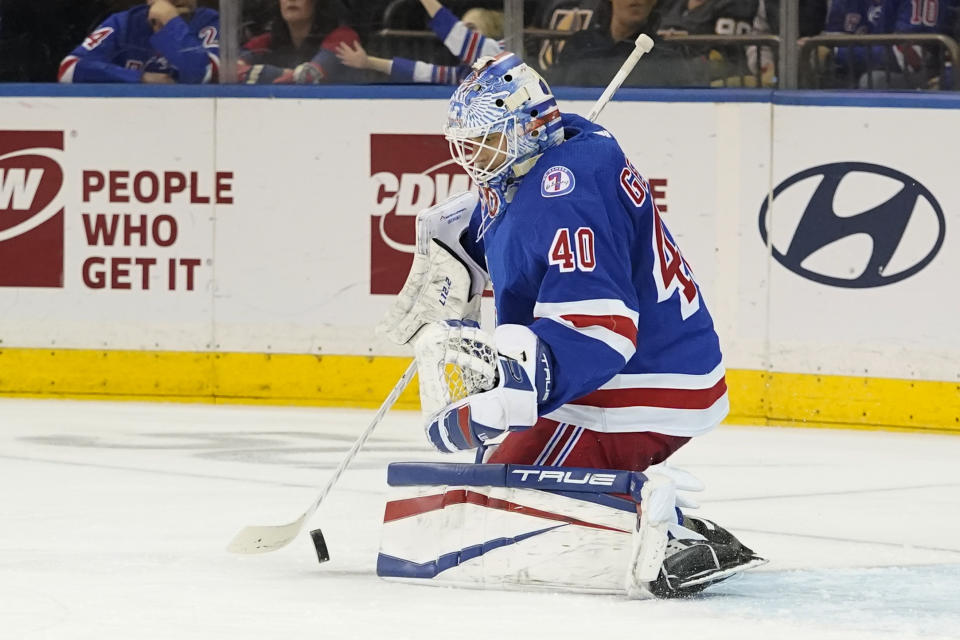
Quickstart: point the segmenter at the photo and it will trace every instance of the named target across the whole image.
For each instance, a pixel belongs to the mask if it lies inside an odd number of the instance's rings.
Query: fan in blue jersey
[[[369,56],[359,42],[339,44],[336,53],[345,66],[361,69],[367,69],[387,75],[395,82],[412,83],[459,84],[470,72],[470,65],[483,56],[492,56],[502,52],[503,19],[502,12],[477,8],[470,9],[464,13],[462,20],[437,0],[419,0],[430,17],[429,26],[452,54],[462,62],[457,66],[442,65],[413,60],[397,56],[390,59]]]
[[[693,273],[651,199],[649,186],[608,131],[577,115],[561,113],[545,81],[514,54],[481,59],[452,96],[445,131],[453,157],[480,188],[479,203],[459,238],[460,250],[449,241],[453,214],[441,215],[425,282],[440,281],[441,287],[419,286],[416,295],[400,292],[407,320],[420,308],[433,307],[421,320],[447,316],[446,322],[399,322],[388,315],[386,333],[397,342],[415,341],[429,441],[442,452],[474,448],[505,434],[485,462],[641,471],[664,461],[691,438],[712,430],[729,413],[725,373],[717,334]],[[725,576],[760,559],[719,527],[709,529],[724,535],[703,534],[695,518],[683,517],[690,543],[677,542],[667,560],[686,558],[701,576]],[[484,268],[492,283],[498,326],[491,336],[472,323],[476,308],[466,303],[458,273],[438,266],[451,253],[468,268],[471,292]],[[682,595],[680,578],[660,595]],[[464,307],[465,319],[451,318],[450,306]],[[455,378],[445,377],[453,364],[464,373]],[[443,393],[457,386],[467,387],[464,393]],[[697,582],[697,591],[713,580]],[[711,554],[702,547],[716,544]]]
[[[829,6],[824,33],[871,34],[914,34],[937,33],[948,35],[956,17],[958,0],[834,0]],[[926,88],[932,74],[937,72],[933,50],[925,51],[921,46],[905,44],[896,46],[838,47],[834,50],[834,71],[841,76],[852,74],[860,78],[860,87]],[[953,80],[940,77],[939,82],[945,85]],[[823,49],[821,57],[829,52]]]
[[[219,69],[219,19],[216,11],[197,7],[197,0],[150,0],[145,4],[111,15],[62,61],[58,75],[59,82],[67,83],[126,82],[199,84],[217,81]]]
[[[823,31],[825,35],[841,34],[860,35],[878,34],[884,32],[883,17],[883,7],[886,0],[834,0],[829,3]],[[849,76],[858,77],[865,71],[869,63],[873,66],[882,67],[885,56],[885,48],[880,46],[866,47],[853,47],[845,46],[832,49],[821,47],[818,55],[824,61],[832,55],[832,73],[840,77]]]
[[[900,34],[937,34],[950,35],[957,18],[958,0],[884,0],[883,12],[884,32]],[[938,56],[937,48],[905,44],[892,47],[892,54],[903,76],[893,77],[888,81],[883,71],[874,71],[871,78],[862,80],[860,85],[897,88],[941,88],[952,88],[952,78],[933,77],[942,70],[938,67],[938,57],[942,60],[942,53]]]

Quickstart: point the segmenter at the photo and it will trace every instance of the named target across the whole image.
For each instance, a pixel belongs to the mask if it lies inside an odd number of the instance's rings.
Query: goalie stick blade
[[[248,526],[241,530],[227,547],[228,551],[240,554],[256,554],[270,552],[284,547],[297,537],[307,521],[316,511],[342,474],[384,416],[415,375],[417,366],[415,360],[408,365],[406,370],[384,401],[369,425],[356,441],[336,469],[326,485],[307,510],[295,521],[286,525],[272,526]]]
[[[248,526],[239,531],[227,547],[228,551],[239,554],[256,554],[274,551],[287,545],[296,538],[302,528],[308,514],[304,514],[297,520],[286,525],[268,526]]]
[[[310,531],[310,533],[318,559],[318,563],[322,563],[330,560],[330,556],[321,529],[317,529]]]

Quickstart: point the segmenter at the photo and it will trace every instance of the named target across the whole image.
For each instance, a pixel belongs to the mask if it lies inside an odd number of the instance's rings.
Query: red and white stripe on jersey
[[[445,46],[454,53],[459,52],[460,60],[466,64],[471,64],[481,57],[486,56],[495,56],[503,52],[503,45],[494,39],[486,37],[477,31],[470,30],[462,21],[458,21],[451,29],[444,41]]]
[[[59,67],[58,74],[58,82],[65,83],[72,83],[76,65],[79,60],[78,56],[69,55],[63,59]]]
[[[471,63],[476,60],[478,51],[478,46],[482,37],[480,33],[476,31],[469,35],[466,46],[466,50],[462,57],[464,61]]]
[[[215,55],[209,52],[208,53],[208,57],[210,58],[210,62],[207,67],[207,70],[202,83],[215,83],[219,81],[219,58]]]
[[[534,317],[550,319],[579,333],[603,343],[621,355],[626,363],[636,352],[638,313],[627,307],[623,301],[615,299],[594,299],[587,300],[557,303],[549,303],[537,302],[534,308]]]
[[[420,61],[415,61],[413,69],[413,81],[419,83],[444,83],[437,75],[438,70],[444,69],[444,67]]]
[[[605,432],[625,432],[652,431],[669,435],[690,437],[704,434],[718,424],[730,412],[725,377],[725,369],[722,363],[711,372],[701,375],[660,373],[654,374],[619,374],[595,391],[562,406],[544,417],[581,426],[593,430]]]

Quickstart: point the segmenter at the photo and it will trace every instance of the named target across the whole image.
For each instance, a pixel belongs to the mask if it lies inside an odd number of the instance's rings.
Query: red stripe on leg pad
[[[385,523],[434,511],[458,504],[470,504],[487,508],[537,517],[596,529],[629,533],[629,531],[576,519],[565,515],[544,511],[488,496],[470,490],[454,490],[442,494],[392,501],[387,503],[384,516]]]

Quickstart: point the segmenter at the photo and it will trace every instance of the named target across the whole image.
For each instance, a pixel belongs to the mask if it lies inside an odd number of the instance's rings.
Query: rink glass
[[[763,0],[754,11],[708,0],[695,12],[685,11],[694,0],[654,0],[650,17],[638,23],[656,40],[656,47],[627,80],[624,86],[663,87],[955,90],[954,69],[960,56],[957,38],[960,28],[955,13],[918,33],[891,33],[866,35],[824,34],[828,3],[824,0],[794,2]],[[637,20],[636,7],[621,0],[451,0],[444,4],[458,17],[466,16],[473,26],[516,50],[554,86],[604,86],[630,48],[624,42],[613,44],[611,25],[617,15]],[[93,0],[76,4],[55,0],[4,0],[0,7],[0,82],[55,82],[61,60],[111,13],[141,4],[133,0]],[[399,58],[454,68],[460,63],[433,31],[421,0],[340,0],[334,23],[351,27],[369,59],[392,62]],[[279,4],[310,5],[310,0],[198,0],[198,5],[218,9],[221,15],[221,82],[237,82],[237,60],[248,56],[243,49],[279,19]],[[375,84],[411,81],[405,74],[386,75],[382,64],[339,73],[331,50],[323,74],[304,69],[294,78],[291,71],[314,54],[317,47],[303,46],[276,74],[263,76],[266,81]],[[334,10],[332,0],[315,0],[314,10]],[[444,82],[457,75],[451,71],[430,79]],[[320,40],[333,29],[327,25],[314,34]],[[693,13],[706,17],[691,21]]]

